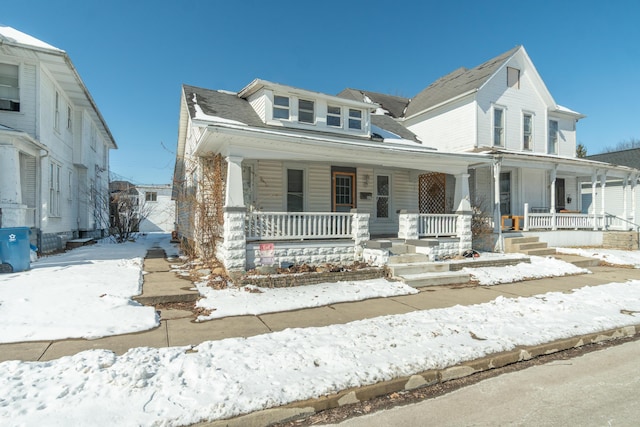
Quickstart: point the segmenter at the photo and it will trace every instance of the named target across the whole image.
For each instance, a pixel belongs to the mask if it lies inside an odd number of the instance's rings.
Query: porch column
[[[598,230],[597,212],[596,208],[597,196],[596,190],[597,186],[597,170],[592,171],[591,185],[592,183],[592,194],[591,213],[593,216],[593,231]]]
[[[21,198],[20,175],[19,157],[18,152],[12,144],[8,144],[0,143],[0,207],[2,214],[0,226],[7,227],[20,226],[24,226],[24,215],[21,209]]]
[[[470,199],[469,184],[469,180],[470,174],[466,173],[461,173],[455,176],[454,204],[457,211],[471,211]]]
[[[605,216],[606,214],[605,197],[606,179],[607,171],[605,170],[601,173],[600,177],[601,193],[601,208],[602,224],[602,228],[603,230],[607,228],[608,228],[608,223],[607,225]]]
[[[243,158],[238,156],[229,156],[225,159],[227,163],[226,192],[225,199],[225,207],[244,207],[243,183],[242,180],[242,167],[241,165]]]
[[[370,240],[369,223],[370,213],[358,213],[356,209],[351,209],[352,217],[352,222],[351,227],[355,248],[355,260],[361,260],[364,246],[367,241]]]
[[[408,240],[417,240],[419,237],[419,214],[411,214],[404,210],[400,210],[399,219],[398,238]]]
[[[625,221],[629,221],[628,208],[628,189],[627,185],[630,178],[630,175],[628,175],[623,178],[622,183],[623,208],[623,212],[622,217]],[[628,229],[628,223],[625,223],[624,227]]]
[[[550,211],[552,218],[552,225],[551,230],[557,230],[556,209],[556,191],[557,169],[557,165],[554,165],[554,168],[550,172]]]
[[[463,199],[455,213],[457,214],[456,223],[457,236],[459,239],[459,255],[462,255],[464,252],[473,248],[472,218],[472,211],[467,199]],[[466,208],[463,206],[466,200]]]
[[[244,272],[246,268],[246,237],[245,228],[246,208],[242,207],[224,207],[223,240],[220,253],[218,257],[223,263],[226,270],[231,274]]]
[[[632,175],[631,178],[631,189],[630,187],[631,193],[631,208],[630,219],[631,223],[635,225],[636,223],[636,188],[638,179],[638,175]]]
[[[496,252],[503,252],[504,247],[503,243],[501,223],[500,193],[500,181],[501,163],[502,159],[500,157],[494,158],[493,169],[494,191],[494,232],[498,233],[497,239],[495,248],[494,248]]]

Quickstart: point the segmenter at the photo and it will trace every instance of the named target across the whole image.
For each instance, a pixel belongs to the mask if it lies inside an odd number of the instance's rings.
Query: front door
[[[333,185],[332,192],[332,210],[335,212],[347,212],[356,207],[355,200],[355,182],[356,176],[355,172],[340,171],[334,170],[332,173],[332,181]]]
[[[565,209],[565,179],[557,178],[555,184],[555,202],[556,212]]]

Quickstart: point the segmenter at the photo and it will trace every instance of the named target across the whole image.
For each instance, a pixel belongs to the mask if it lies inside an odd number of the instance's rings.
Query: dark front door
[[[555,198],[556,212],[565,209],[565,179],[556,179],[555,186]]]

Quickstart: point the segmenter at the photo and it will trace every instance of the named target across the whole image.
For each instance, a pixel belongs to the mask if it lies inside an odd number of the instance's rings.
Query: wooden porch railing
[[[306,212],[302,213],[280,212],[251,212],[246,215],[246,240],[289,240],[322,239],[352,238],[352,213],[314,213]]]
[[[457,219],[458,215],[454,214],[420,214],[418,221],[418,233],[419,237],[429,237],[452,236],[457,235]]]

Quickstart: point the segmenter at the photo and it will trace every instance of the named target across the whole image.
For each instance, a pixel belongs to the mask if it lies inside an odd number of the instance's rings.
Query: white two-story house
[[[555,219],[581,212],[581,187],[587,182],[595,191],[606,186],[606,180],[638,181],[636,169],[576,157],[576,126],[585,116],[556,103],[523,47],[518,46],[472,69],[460,68],[437,80],[411,99],[400,98],[359,90],[348,89],[342,92],[342,96],[381,104],[385,112],[427,144],[440,152],[457,153],[486,153],[493,158],[492,164],[480,163],[469,167],[471,203],[494,217],[494,222],[497,232],[505,223],[503,217],[508,218],[507,224],[518,229],[535,227],[549,229],[561,226]],[[606,228],[604,204],[600,204],[597,211],[589,212],[593,216],[600,215],[600,219],[573,218],[564,224],[564,228]],[[524,222],[525,211],[539,216],[538,223]],[[618,227],[625,228],[620,221]]]
[[[108,186],[109,150],[116,148],[116,143],[104,119],[66,52],[10,27],[0,25],[0,227],[31,227],[31,237],[42,253],[63,249],[66,241],[75,237],[94,237],[103,235],[108,229]]]

